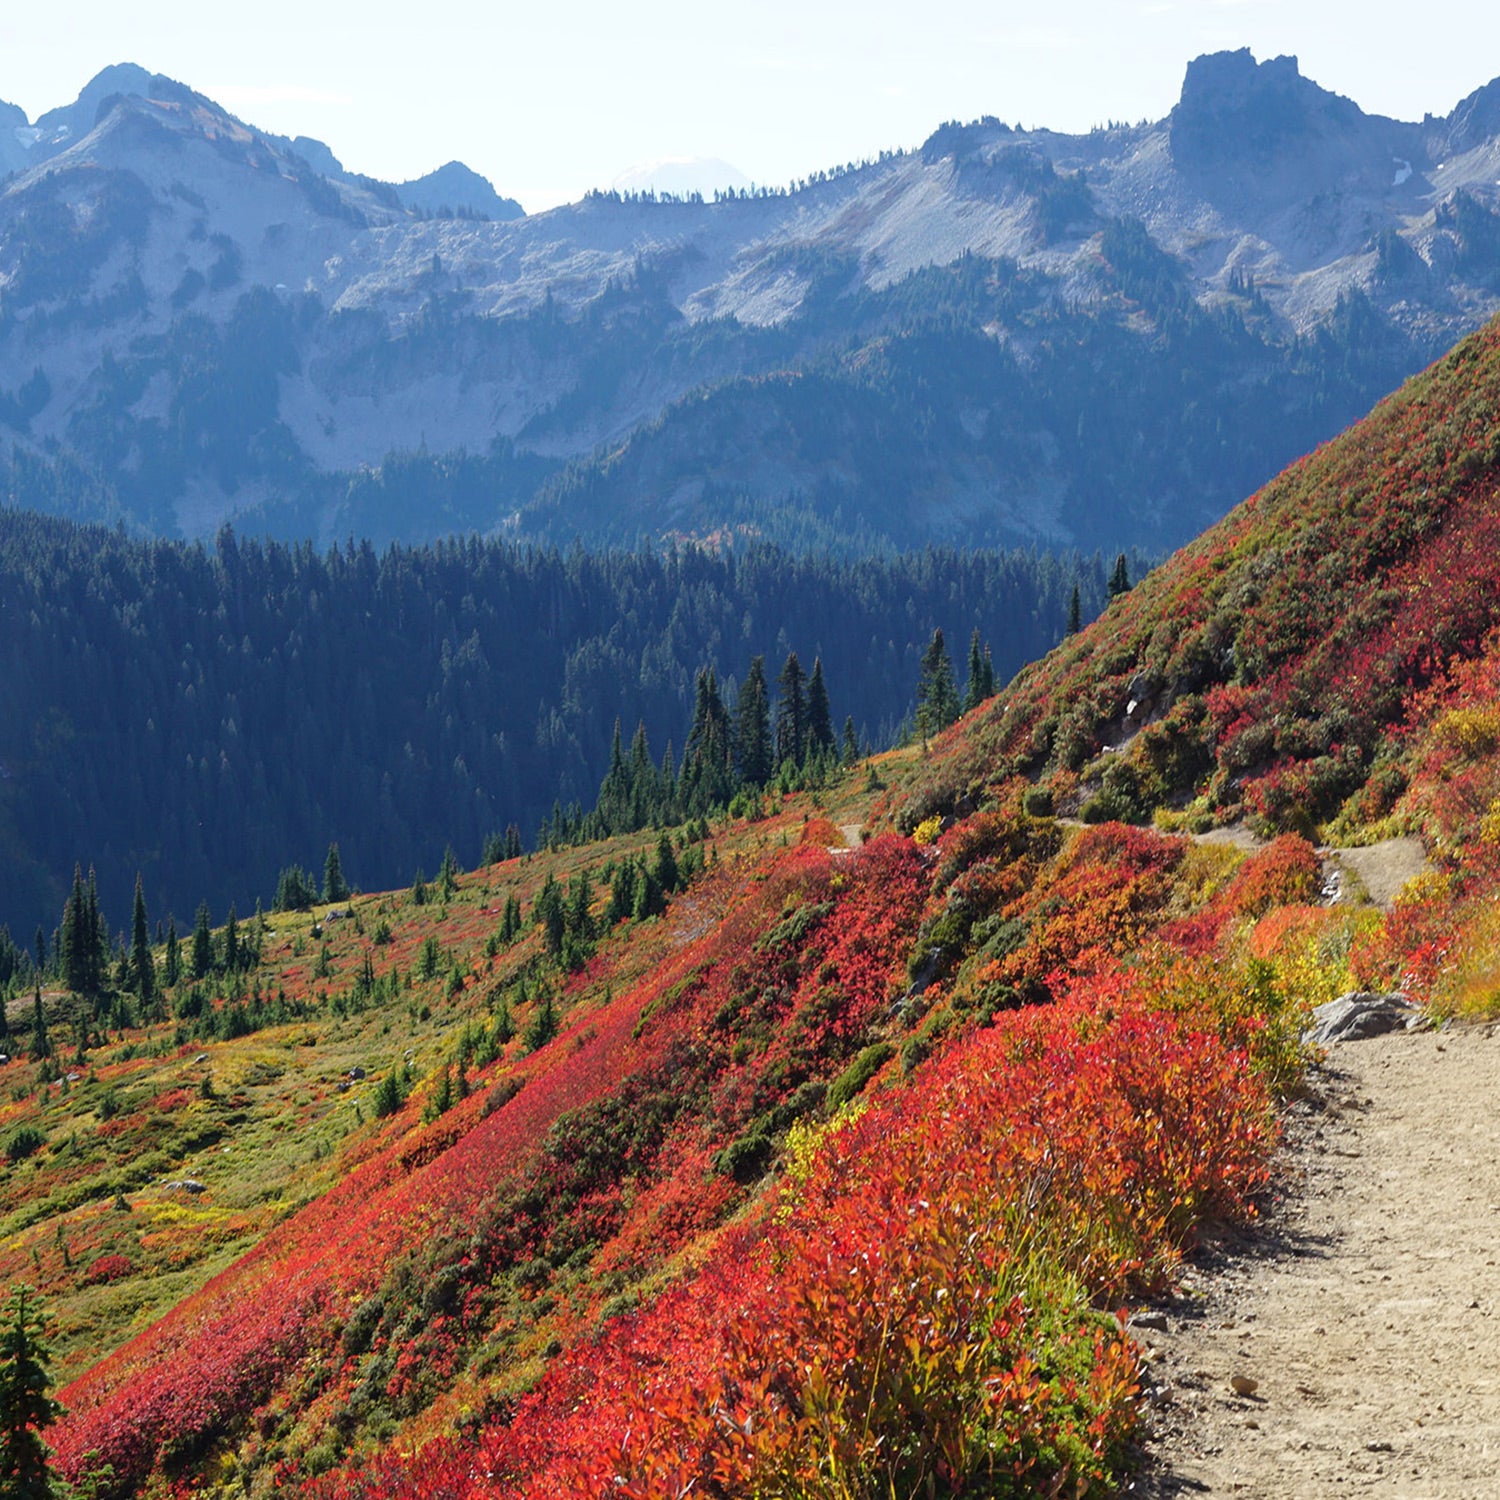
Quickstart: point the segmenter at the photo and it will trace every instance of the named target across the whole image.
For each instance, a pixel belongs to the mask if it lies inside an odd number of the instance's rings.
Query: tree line
[[[1092,616],[1104,599],[1101,560],[1010,551],[928,551],[852,560],[769,549],[582,552],[468,539],[414,548],[351,543],[328,550],[242,540],[225,530],[212,545],[134,541],[120,532],[0,509],[0,916],[20,949],[38,923],[55,924],[75,865],[95,864],[104,906],[127,913],[137,870],[166,910],[186,919],[200,900],[247,910],[274,890],[281,870],[335,844],[367,887],[398,885],[450,843],[472,863],[499,829],[530,842],[557,805],[591,807],[610,767],[613,724],[642,725],[655,746],[692,732],[701,671],[709,670],[726,707],[761,690],[745,663],[807,663],[803,705],[748,750],[750,781],[825,740],[818,693],[837,690],[836,735],[848,719],[859,746],[891,743],[914,712],[913,687],[934,628],[982,631],[1002,679],[1062,638],[1075,586]]]

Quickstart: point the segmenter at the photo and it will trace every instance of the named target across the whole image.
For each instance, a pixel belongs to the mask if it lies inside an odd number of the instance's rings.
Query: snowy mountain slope
[[[466,522],[482,529],[544,521],[553,535],[658,534],[676,524],[664,499],[739,490],[757,506],[808,502],[822,519],[850,504],[883,511],[860,454],[878,449],[913,478],[895,539],[911,541],[964,528],[1087,546],[1186,536],[1289,459],[1284,414],[1295,413],[1296,441],[1316,442],[1500,305],[1500,84],[1480,89],[1447,116],[1410,124],[1375,117],[1300,76],[1293,58],[1258,63],[1245,51],[1191,63],[1179,104],[1164,121],[1077,136],[1017,131],[995,120],[939,128],[922,147],[771,193],[703,203],[601,194],[544,214],[501,219],[512,207],[459,163],[399,187],[347,174],[323,143],[265,136],[182,86],[128,65],[106,71],[68,108],[0,129],[6,155],[25,162],[0,188],[0,419],[23,451],[70,456],[102,474],[124,516],[149,529],[200,531],[236,514],[247,524],[320,535],[351,522],[339,475],[377,465],[392,451],[519,453],[561,472],[537,505],[509,469]],[[807,372],[836,382],[845,441],[823,458],[718,441],[703,422],[766,377],[776,382],[772,428],[796,426]],[[1152,415],[1125,411],[1138,388],[1157,383],[1213,408],[1199,457],[1182,461]],[[1137,477],[1098,496],[1082,434],[1100,421],[1148,452]],[[960,359],[951,339],[989,341],[1005,356],[937,411],[921,393]],[[1029,381],[1030,427],[1011,445],[971,453],[1002,401],[1016,407],[1015,371]],[[967,289],[943,288],[946,346],[917,358],[910,339],[935,325],[930,272],[947,268]],[[1087,357],[1109,369],[1083,410],[1055,385]],[[1238,386],[1263,386],[1266,425],[1247,436]],[[670,452],[656,474],[617,459],[641,444]],[[713,499],[691,509],[691,529],[711,528],[726,516]],[[907,390],[869,389],[916,362]],[[883,432],[892,422],[918,435],[900,452]],[[1221,464],[1210,442],[1255,451]],[[1213,349],[1189,375],[1185,345]],[[973,259],[990,267],[988,284],[961,271]],[[741,437],[761,419],[730,417]]]

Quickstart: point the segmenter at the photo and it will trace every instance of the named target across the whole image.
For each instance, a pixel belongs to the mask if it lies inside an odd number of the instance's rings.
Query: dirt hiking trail
[[[1161,1500],[1233,1495],[1262,1500],[1322,1500],[1331,1496],[1403,1497],[1407,1500],[1485,1500],[1500,1494],[1500,1038],[1492,1027],[1388,1036],[1335,1045],[1310,1080],[1311,1096],[1292,1109],[1273,1196],[1260,1221],[1243,1233],[1201,1250],[1187,1271],[1181,1296],[1147,1314],[1135,1331],[1151,1357],[1145,1470],[1128,1493]],[[1257,1383],[1249,1396],[1231,1389],[1233,1378]]]

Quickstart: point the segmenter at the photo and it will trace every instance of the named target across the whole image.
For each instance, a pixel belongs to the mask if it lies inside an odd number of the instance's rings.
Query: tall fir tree
[[[81,868],[76,864],[72,887],[64,906],[60,934],[60,979],[66,989],[77,994],[89,994],[93,934]]]
[[[614,726],[609,766],[601,783],[596,806],[610,831],[624,831],[630,803],[630,778],[625,761],[621,722],[617,716]]]
[[[50,1055],[51,1047],[40,988],[34,990],[33,1000],[32,1031],[30,1050],[33,1060],[40,1060]]]
[[[341,902],[349,899],[350,889],[343,875],[338,843],[333,841],[329,846],[325,860],[323,883],[323,899],[325,903]]]
[[[809,755],[821,755],[832,751],[835,745],[830,705],[821,658],[817,656],[807,684],[807,747]]]
[[[1107,595],[1112,599],[1128,591],[1131,586],[1126,555],[1122,552],[1117,557],[1107,584]]]
[[[212,973],[214,966],[214,951],[209,907],[206,900],[200,903],[196,913],[191,952],[191,974],[194,979],[201,979]]]
[[[777,678],[779,693],[775,724],[775,758],[778,765],[789,763],[798,768],[805,762],[807,729],[806,677],[795,651],[790,651]]]
[[[962,709],[967,712],[994,695],[995,688],[993,667],[987,645],[982,647],[978,626],[972,632],[968,662],[968,680]]]
[[[771,774],[773,749],[770,726],[770,709],[764,657],[758,654],[752,660],[737,698],[735,726],[736,760],[742,780],[750,786],[760,787],[766,783]]]
[[[88,947],[88,976],[86,993],[97,995],[103,991],[110,946],[108,929],[99,902],[95,868],[91,865],[88,878],[86,929],[92,933],[92,942]]]
[[[223,934],[222,961],[223,970],[230,975],[235,973],[241,968],[242,956],[236,910],[234,904],[230,905]]]
[[[1066,635],[1071,636],[1080,632],[1082,626],[1080,587],[1075,583],[1071,594],[1066,631]]]
[[[956,720],[961,708],[941,627],[935,630],[922,658],[917,694],[916,729],[923,738],[938,733]]]
[[[686,811],[701,813],[712,807],[727,803],[731,795],[734,757],[730,718],[723,701],[716,674],[712,668],[700,669],[696,677],[693,720],[685,747],[681,779]]]
[[[165,946],[163,981],[168,988],[176,986],[181,974],[181,949],[174,918],[169,915]]]
[[[633,737],[627,765],[629,780],[629,821],[626,827],[633,829],[643,827],[652,820],[659,796],[658,778],[652,760],[644,721],[639,721]]]
[[[444,902],[451,900],[457,889],[457,877],[462,872],[451,843],[445,849],[437,880]]]
[[[844,765],[853,766],[860,758],[860,749],[856,727],[852,715],[847,715],[843,728],[841,744],[841,755]]]
[[[680,872],[670,836],[664,829],[659,836],[655,862],[652,873],[656,883],[664,894],[669,894],[677,889],[680,883]]]
[[[156,970],[150,942],[149,926],[141,876],[138,871],[134,892],[130,967],[133,986],[137,995],[144,1004],[149,1003],[156,995]]]
[[[52,1382],[48,1366],[49,1353],[41,1306],[34,1293],[19,1285],[14,1288],[0,1318],[0,1495],[9,1500],[46,1500],[55,1493],[48,1462],[50,1452],[41,1435],[62,1411],[49,1394]]]

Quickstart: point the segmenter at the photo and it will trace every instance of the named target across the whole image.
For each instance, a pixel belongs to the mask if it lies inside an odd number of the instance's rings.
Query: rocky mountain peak
[[[1500,77],[1474,91],[1458,104],[1442,124],[1446,126],[1442,142],[1444,154],[1454,154],[1472,149],[1500,135]]]
[[[1356,134],[1369,119],[1354,102],[1325,89],[1300,75],[1296,56],[1281,56],[1257,63],[1249,49],[1201,56],[1189,63],[1180,100],[1170,118],[1173,154],[1180,167],[1231,161],[1263,165],[1282,158],[1301,141]]]
[[[1358,105],[1302,76],[1295,56],[1280,56],[1257,63],[1249,49],[1201,56],[1188,65],[1180,100],[1168,119],[1173,163],[1194,188],[1217,205],[1273,207],[1303,201],[1328,188],[1378,199],[1390,189],[1420,179],[1428,164],[1424,128],[1365,113]]]
[[[114,97],[124,95],[149,97],[154,82],[160,77],[133,63],[120,63],[104,68],[85,85],[73,103],[50,110],[39,117],[35,124],[39,132],[38,145],[42,147],[63,147],[85,136],[98,121],[100,110]]]

